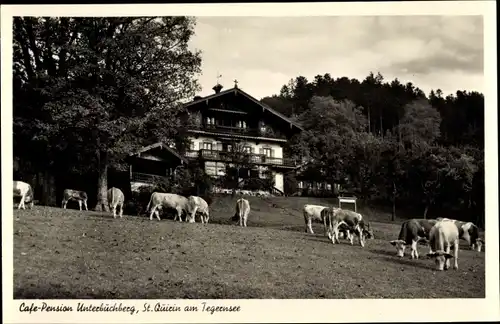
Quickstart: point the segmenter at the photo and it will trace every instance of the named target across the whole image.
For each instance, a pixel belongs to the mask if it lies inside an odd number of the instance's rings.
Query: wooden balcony
[[[221,134],[237,135],[244,136],[257,137],[261,137],[274,138],[282,140],[286,140],[286,136],[273,132],[267,132],[263,133],[257,128],[245,128],[217,125],[206,124],[204,125],[190,126],[189,129],[193,131],[202,131]]]
[[[279,166],[289,168],[297,167],[296,161],[292,159],[271,157],[268,157],[262,154],[243,153],[239,153],[215,150],[208,150],[203,149],[196,151],[188,151],[183,155],[189,159],[195,159],[199,158],[204,160],[213,161],[233,162],[237,161],[241,161],[245,163],[262,165]]]

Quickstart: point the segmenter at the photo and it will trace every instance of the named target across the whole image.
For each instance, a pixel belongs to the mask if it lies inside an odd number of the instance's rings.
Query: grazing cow
[[[325,236],[328,236],[329,239],[331,239],[329,228],[330,225],[328,215],[330,213],[336,212],[334,211],[338,209],[337,207],[332,207],[328,208],[324,208],[320,213],[321,217],[322,224],[323,222]],[[350,231],[348,227],[345,223],[341,223],[340,225],[339,223],[339,234],[342,234],[342,237],[347,238],[345,239],[351,240],[351,235]]]
[[[34,204],[34,193],[32,188],[31,185],[25,182],[19,181],[13,181],[13,197],[20,197],[20,201],[18,207],[18,209],[22,209],[20,208],[26,209],[26,207],[25,203],[28,202],[29,209],[32,209]]]
[[[411,219],[402,223],[399,235],[397,240],[390,241],[391,244],[396,247],[397,251],[397,256],[404,257],[404,254],[406,245],[411,245],[411,259],[419,258],[417,247],[418,241],[423,240],[428,240],[431,228],[435,225],[437,221],[432,219]]]
[[[209,219],[209,209],[208,204],[203,198],[196,196],[192,196],[188,197],[188,209],[191,214],[189,221],[190,223],[194,223],[195,221],[195,217],[197,212],[201,214],[201,223],[208,223]]]
[[[364,247],[366,238],[374,238],[373,232],[369,223],[364,221],[361,214],[350,210],[346,210],[338,208],[332,208],[328,210],[327,215],[326,224],[329,229],[328,236],[332,241],[333,245],[335,242],[340,243],[339,238],[339,229],[340,225],[344,224],[354,233],[358,236],[361,247]],[[349,235],[349,239],[352,246],[353,244],[353,235]]]
[[[70,189],[65,189],[63,193],[62,208],[66,209],[66,207],[67,203],[71,200],[75,200],[77,201],[79,205],[79,209],[82,210],[82,202],[86,210],[88,210],[87,205],[87,201],[88,197],[86,192],[85,191],[81,191]]]
[[[239,226],[247,227],[247,222],[248,216],[250,212],[250,206],[249,201],[243,198],[241,198],[237,200],[235,209],[235,214],[233,218],[231,219],[239,219]]]
[[[313,219],[320,222],[323,222],[321,215],[321,211],[326,208],[328,207],[324,206],[318,205],[305,204],[303,208],[303,214],[306,227],[306,230],[305,228],[306,233],[314,234],[313,230],[312,229],[312,221]]]
[[[152,218],[154,213],[160,222],[159,210],[163,208],[171,208],[176,210],[178,212],[174,218],[174,222],[178,217],[180,222],[182,222],[182,212],[185,211],[187,212],[188,204],[188,199],[180,195],[171,193],[167,193],[153,192],[151,196],[150,200],[147,206],[146,211],[150,210],[150,220],[154,219]]]
[[[454,256],[454,269],[458,269],[459,232],[459,230],[453,221],[444,219],[438,222],[431,228],[429,236],[429,241],[432,252],[428,253],[427,256],[435,259],[437,270],[441,271],[449,269],[450,265],[450,259]],[[452,246],[454,249],[454,255],[449,254]]]
[[[123,215],[124,197],[124,195],[122,191],[118,188],[112,187],[107,192],[107,197],[109,206],[113,213],[113,217],[116,218],[116,210],[118,206],[120,209],[119,215],[121,219]]]
[[[459,235],[460,239],[464,239],[469,245],[471,249],[481,253],[482,246],[484,242],[479,236],[479,229],[474,223],[470,222],[465,222],[452,219],[444,218],[436,218],[437,221],[445,220],[449,220],[454,222],[457,227],[459,231]]]

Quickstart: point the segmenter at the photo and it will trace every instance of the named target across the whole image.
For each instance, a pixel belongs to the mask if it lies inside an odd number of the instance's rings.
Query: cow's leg
[[[450,266],[450,260],[451,259],[447,258],[445,260],[444,270],[448,270]],[[445,251],[445,252],[449,254],[451,249],[450,250],[450,245],[447,245]]]
[[[18,210],[22,208],[20,207],[24,207],[24,203],[25,195],[27,194],[22,194],[20,200],[18,207]]]
[[[314,232],[312,228],[312,221],[310,217],[308,219],[307,217],[306,232],[307,232],[311,234],[314,234]]]
[[[157,208],[157,206],[155,205],[153,206],[152,207],[150,213],[150,218],[151,222],[153,218],[153,215],[155,212]]]
[[[248,216],[245,216],[244,219],[244,227],[247,227],[247,222]]]
[[[458,269],[458,257],[459,245],[459,241],[457,240],[454,245],[454,269]]]
[[[353,245],[354,241],[354,235],[352,235],[348,234],[348,238],[350,242],[350,245]]]
[[[116,218],[116,211],[117,205],[115,204],[111,206],[112,211],[113,215],[113,218]]]
[[[120,210],[119,214],[120,218],[123,218],[123,204],[120,204]]]
[[[334,223],[332,226],[333,230],[332,231],[332,237],[331,239],[333,244],[337,243],[340,244],[339,237],[338,239],[339,233],[339,228],[338,230],[339,224],[335,222]]]
[[[415,240],[412,240],[411,247],[411,258],[413,259],[418,258],[417,243],[419,242]]]
[[[66,200],[63,198],[61,205],[61,209],[62,208],[66,209]]]
[[[78,200],[79,208],[80,212],[82,209],[82,200]]]
[[[363,232],[361,230],[359,235],[361,236],[359,236],[360,246],[363,247],[365,246],[365,237]]]
[[[196,221],[196,213],[198,208],[199,207],[195,206],[192,211],[191,214],[189,222],[191,223],[195,223]],[[202,224],[204,222],[203,215],[201,216],[201,220]]]
[[[87,201],[87,200],[84,200],[83,203],[86,211],[87,210],[88,212]]]
[[[181,207],[177,207],[176,209],[178,218],[179,218],[179,221],[182,222],[182,209]]]

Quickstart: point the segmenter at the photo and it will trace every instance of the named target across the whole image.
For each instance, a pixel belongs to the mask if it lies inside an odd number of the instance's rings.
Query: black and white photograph
[[[486,16],[481,13],[376,14],[343,14],[337,10],[330,13],[257,15],[241,10],[230,16],[214,9],[168,12],[169,5],[158,5],[159,10],[141,10],[139,3],[137,12],[108,11],[39,11],[12,6],[6,15],[2,7],[2,98],[8,91],[10,100],[2,99],[2,200],[3,241],[10,241],[4,265],[11,268],[9,298],[14,312],[32,313],[34,300],[53,300],[54,307],[63,307],[63,300],[83,300],[72,311],[106,312],[118,309],[123,313],[163,316],[192,307],[224,322],[241,310],[239,300],[291,300],[464,299],[477,302],[498,297],[498,267],[498,203],[485,198],[497,187],[496,132],[496,80],[489,80],[485,71],[493,66],[496,79],[496,54],[486,63]],[[204,300],[188,307],[181,300]],[[335,316],[325,314],[326,321],[346,320]],[[489,314],[500,314],[495,301]],[[479,8],[492,7],[478,0]],[[452,11],[455,2],[446,2]],[[136,304],[131,300],[150,300]]]

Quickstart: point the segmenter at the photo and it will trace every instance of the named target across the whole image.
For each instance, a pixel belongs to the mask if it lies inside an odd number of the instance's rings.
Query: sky
[[[328,73],[335,78],[344,76],[362,81],[371,71],[381,73],[387,82],[397,78],[403,83],[411,82],[428,94],[431,89],[441,89],[445,95],[461,90],[483,92],[483,67],[484,49],[482,16],[328,16],[270,17],[215,17],[199,16],[195,29],[195,34],[190,41],[189,47],[202,51],[202,74],[198,77],[203,90],[198,95],[208,95],[213,93],[212,87],[217,83],[217,75],[223,75],[219,80],[225,89],[233,87],[236,78],[239,87],[257,99],[279,93],[281,87],[291,79],[301,75],[312,81],[316,75]]]

